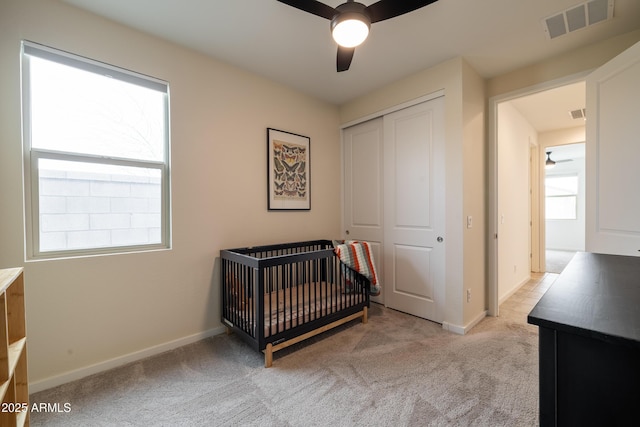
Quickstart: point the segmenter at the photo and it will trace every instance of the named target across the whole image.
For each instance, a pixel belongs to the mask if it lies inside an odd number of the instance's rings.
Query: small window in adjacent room
[[[556,220],[577,219],[577,208],[578,178],[577,174],[569,176],[547,176],[545,179],[545,189],[546,193],[545,202],[546,219]]]
[[[25,165],[26,242],[28,259],[45,258],[168,248],[170,244],[169,117],[168,86],[166,82],[130,71],[29,42],[23,42],[23,113]]]

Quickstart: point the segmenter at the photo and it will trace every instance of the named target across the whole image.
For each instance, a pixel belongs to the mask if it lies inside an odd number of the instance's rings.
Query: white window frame
[[[28,41],[22,41],[22,91],[24,168],[26,261],[32,260],[145,251],[171,249],[170,165],[169,84],[165,81],[42,45]],[[30,56],[35,56],[84,70],[112,77],[127,82],[164,92],[164,161],[135,160],[110,156],[99,156],[33,148],[31,141],[31,115],[29,78],[30,74]],[[40,235],[39,176],[38,163],[39,159],[47,159],[121,166],[137,167],[159,170],[161,175],[161,243],[48,251],[40,251]]]
[[[544,205],[548,205],[548,201],[551,199],[562,199],[573,200],[574,208],[572,213],[572,217],[560,218],[551,218],[546,211],[545,216],[547,220],[562,221],[574,221],[578,219],[578,197],[580,182],[580,177],[577,173],[570,174],[551,174],[546,176],[545,179],[562,178],[576,178],[576,189],[575,193],[562,195],[545,195],[547,201]],[[545,186],[546,188],[546,181]]]

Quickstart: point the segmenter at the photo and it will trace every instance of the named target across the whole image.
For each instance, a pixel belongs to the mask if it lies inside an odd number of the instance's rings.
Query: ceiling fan
[[[572,159],[558,160],[556,161],[552,160],[551,157],[552,151],[548,151],[546,152],[547,158],[545,162],[545,169],[550,169],[554,167],[557,163],[570,162],[574,160]]]
[[[411,12],[435,2],[436,0],[380,0],[368,6],[353,0],[349,0],[335,8],[315,0],[277,0],[280,2],[331,21],[330,27],[334,40],[338,43],[337,62],[337,72],[349,70],[356,46],[360,45],[367,38],[371,23],[378,22]]]

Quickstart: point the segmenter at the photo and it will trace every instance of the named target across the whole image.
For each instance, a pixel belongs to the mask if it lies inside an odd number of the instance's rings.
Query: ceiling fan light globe
[[[332,22],[332,36],[338,45],[348,48],[353,48],[363,43],[368,36],[370,27],[370,22],[368,22],[364,16],[357,14],[344,14],[335,18]]]

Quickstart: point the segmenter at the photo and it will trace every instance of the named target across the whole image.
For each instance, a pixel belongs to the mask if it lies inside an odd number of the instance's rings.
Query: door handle
[[[437,240],[439,243],[443,242],[444,238],[443,240],[443,237],[439,236],[438,235]]]
[[[346,230],[345,234],[346,232],[346,235],[348,235],[350,234],[349,230]]]

